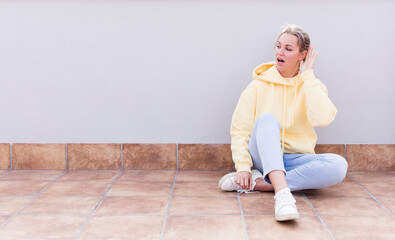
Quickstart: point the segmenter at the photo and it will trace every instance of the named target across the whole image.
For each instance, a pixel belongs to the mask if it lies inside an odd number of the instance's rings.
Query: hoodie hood
[[[292,78],[283,78],[277,69],[275,62],[271,62],[267,63],[264,63],[256,67],[253,71],[252,75],[253,79],[265,82],[276,84],[291,86],[299,85],[301,82],[301,78],[300,80],[299,74]]]
[[[268,63],[264,63],[256,67],[253,71],[252,75],[254,80],[256,80],[272,84],[280,85],[283,89],[282,117],[281,122],[283,127],[282,132],[282,153],[284,153],[285,125],[287,113],[286,99],[287,95],[287,88],[294,88],[293,101],[293,112],[289,115],[291,115],[291,129],[294,125],[295,113],[295,108],[297,95],[297,91],[298,85],[303,82],[299,75],[300,71],[294,78],[283,78],[277,69],[275,62],[270,62]]]

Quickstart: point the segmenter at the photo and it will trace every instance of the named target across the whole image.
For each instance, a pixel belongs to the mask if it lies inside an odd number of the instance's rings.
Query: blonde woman
[[[275,62],[265,63],[255,68],[253,72],[253,80],[242,93],[232,117],[231,132],[231,143],[232,157],[235,164],[236,172],[224,175],[219,182],[219,187],[225,191],[237,191],[241,192],[256,191],[275,191],[275,218],[279,221],[291,220],[300,218],[291,191],[305,189],[317,189],[327,187],[341,182],[345,177],[348,165],[344,158],[335,154],[315,154],[314,149],[317,139],[314,127],[319,127],[327,126],[334,120],[337,110],[329,98],[327,89],[323,83],[315,77],[313,69],[318,54],[310,44],[309,34],[300,27],[295,25],[286,25],[275,43]]]

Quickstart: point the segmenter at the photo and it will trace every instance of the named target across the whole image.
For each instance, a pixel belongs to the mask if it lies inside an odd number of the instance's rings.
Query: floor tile
[[[274,198],[274,191],[267,192],[263,192],[255,191],[254,192],[244,193],[240,193],[240,196],[245,197],[269,197]],[[304,197],[304,193],[301,191],[292,191],[292,195],[295,197]]]
[[[308,190],[302,190],[306,195],[307,196],[358,196],[367,197],[371,196],[357,183],[353,182],[349,182],[345,181],[347,182],[342,182],[333,186],[325,188],[320,189]]]
[[[177,196],[172,199],[170,206],[169,213],[171,215],[240,215],[240,209],[239,204],[237,198],[219,197],[177,197]]]
[[[99,195],[103,195],[111,183],[109,182],[91,182],[81,181],[79,182],[56,182],[52,184],[49,188],[42,193],[44,195]]]
[[[126,170],[124,171],[123,171],[121,176],[117,179],[117,182],[169,182],[173,183],[174,181],[176,171],[163,171],[135,170]]]
[[[0,195],[34,195],[40,192],[43,188],[49,184],[49,182],[36,182],[16,181],[0,181]]]
[[[245,239],[241,216],[228,216],[169,216],[167,220],[166,227],[164,233],[163,239],[167,240],[168,239],[181,239],[196,240],[200,239],[204,240],[209,239],[217,239],[238,240]]]
[[[304,240],[308,239],[321,240],[330,240],[331,238],[329,234],[316,216],[305,216],[301,215],[299,219],[293,221],[279,222],[275,220],[274,216],[246,216],[245,218],[248,235],[250,240],[273,239],[283,239]]]
[[[378,239],[386,240],[393,239],[395,235],[395,217],[323,217],[324,221],[334,236],[336,240],[363,239],[371,239],[380,240]]]
[[[80,227],[86,219],[86,217],[74,216],[28,216],[18,215],[6,224],[4,228],[0,230],[0,239],[27,239],[31,240],[36,239],[72,239]]]
[[[375,182],[369,182],[367,183],[361,183],[361,185],[367,189],[372,195],[376,197],[381,196],[395,196],[395,183],[393,182],[379,182],[381,183]]]
[[[0,197],[0,214],[4,215],[8,214],[11,215],[18,211],[21,208],[33,198],[34,197],[10,197],[2,196],[4,197]]]
[[[108,144],[67,144],[68,164],[68,169],[103,169],[121,170],[121,144],[116,144],[112,143]]]
[[[169,200],[169,196],[164,196],[160,197],[106,197],[100,205],[95,212],[95,215],[122,215],[141,214],[164,215],[166,214],[166,212]]]
[[[99,239],[135,239],[154,240],[160,239],[160,237],[164,219],[164,216],[93,216],[86,225],[77,239],[90,239],[94,240]]]
[[[162,170],[177,169],[177,144],[123,144],[123,153],[124,169],[136,169],[143,170],[141,169],[150,170]]]
[[[275,194],[274,195],[274,191],[269,192],[265,192],[253,191],[255,192],[245,193],[240,193],[240,196],[243,197],[269,197],[273,198]],[[300,196],[304,196],[302,192],[292,192],[293,196],[297,196],[296,195]]]
[[[394,214],[395,214],[395,197],[377,197],[375,198],[379,201],[388,209]]]
[[[120,172],[121,171],[107,170],[69,170],[57,181],[108,181],[112,181],[117,177]]]
[[[116,182],[111,188],[107,194],[109,196],[169,196],[171,192],[173,186],[173,182],[157,182],[153,183],[141,182]]]
[[[275,200],[274,198],[262,197],[240,197],[240,199],[244,215],[274,215],[274,206]],[[315,213],[307,201],[304,197],[295,197],[296,202],[296,206],[298,210],[299,214],[308,215],[315,215]]]
[[[53,170],[11,170],[9,173],[4,176],[0,178],[0,181],[11,181],[15,180],[22,181],[52,181],[54,180],[63,173],[63,171]]]
[[[177,181],[201,181],[199,182],[210,181],[217,182],[226,174],[230,172],[231,171],[179,171],[177,174]]]
[[[376,201],[372,198],[368,197],[309,197],[309,200],[318,213],[322,216],[359,216],[390,216],[390,214]]]
[[[44,143],[37,144],[23,143],[16,143],[12,145],[12,160],[14,169],[55,169],[64,170],[66,167],[66,144]]]
[[[224,192],[218,187],[217,182],[176,182],[175,185],[174,193],[173,194],[177,196],[232,196],[237,197],[236,192]]]
[[[371,182],[395,182],[395,172],[351,172],[347,174],[351,175],[356,180],[360,183]]]
[[[72,196],[63,197],[61,196],[40,196],[34,200],[29,205],[24,208],[20,214],[74,214],[89,215],[93,210],[101,198],[99,196],[95,197],[87,196],[88,197]]]

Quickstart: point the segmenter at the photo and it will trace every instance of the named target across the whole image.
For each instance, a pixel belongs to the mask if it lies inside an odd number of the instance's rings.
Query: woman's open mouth
[[[283,64],[284,62],[284,60],[282,59],[277,59],[277,63],[279,64]]]

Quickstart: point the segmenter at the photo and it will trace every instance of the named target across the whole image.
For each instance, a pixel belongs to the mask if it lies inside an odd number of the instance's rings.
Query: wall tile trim
[[[39,143],[0,143],[0,169],[88,169],[125,170],[129,169],[144,170],[220,170],[231,171],[235,169],[231,156],[230,144],[136,144],[122,143],[99,144],[93,143],[89,144]],[[395,144],[317,144],[315,150],[316,154],[325,153],[335,153],[345,158],[349,165],[349,171],[395,171]]]

